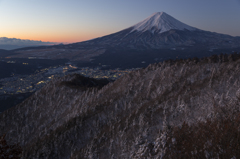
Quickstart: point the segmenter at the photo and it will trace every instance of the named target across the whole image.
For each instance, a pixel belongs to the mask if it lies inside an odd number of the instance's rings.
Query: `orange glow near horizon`
[[[70,43],[79,42],[87,40],[92,39],[92,36],[82,36],[78,37],[74,36],[70,37],[71,36],[57,35],[58,36],[50,35],[45,36],[43,35],[38,35],[40,36],[34,35],[26,35],[17,34],[13,35],[2,35],[1,37],[13,38],[25,40],[30,40],[46,42],[50,42],[65,43]]]
[[[95,27],[89,26],[91,27],[78,25],[74,26],[59,26],[57,27],[53,25],[46,26],[46,24],[42,25],[31,26],[27,26],[20,24],[16,29],[13,25],[9,25],[5,26],[5,29],[1,30],[0,31],[0,37],[15,38],[24,40],[25,39],[37,41],[48,42],[67,43],[71,43],[84,41],[92,39],[110,34],[116,31],[113,29],[100,28],[96,29]]]
[[[35,33],[37,32],[33,33],[29,32],[30,33],[16,32],[9,32],[11,33],[7,33],[1,34],[1,37],[14,38],[25,40],[30,40],[46,42],[66,43],[72,43],[84,41],[107,35],[107,33],[91,33],[87,32],[79,33],[42,33],[41,32]]]

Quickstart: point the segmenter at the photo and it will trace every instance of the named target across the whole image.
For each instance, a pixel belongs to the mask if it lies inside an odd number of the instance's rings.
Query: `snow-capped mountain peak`
[[[191,31],[196,30],[198,29],[193,27],[192,27],[183,23],[176,19],[164,12],[156,12],[147,18],[133,26],[132,25],[133,29],[132,32],[135,31],[143,31],[141,32],[147,31],[151,31],[152,33],[156,32],[158,33],[162,33],[168,31],[172,29],[182,30],[186,29]]]

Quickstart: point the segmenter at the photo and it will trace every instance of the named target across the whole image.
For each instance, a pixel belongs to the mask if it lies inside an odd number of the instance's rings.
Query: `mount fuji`
[[[164,12],[157,12],[140,22],[130,27],[115,33],[101,37],[86,41],[72,44],[37,48],[30,48],[31,51],[27,48],[16,50],[16,52],[20,54],[14,56],[17,57],[26,58],[30,56],[43,59],[68,59],[71,61],[76,61],[91,62],[92,65],[102,63],[100,64],[109,65],[117,67],[123,67],[123,65],[129,67],[137,67],[146,66],[151,63],[168,59],[198,57],[208,56],[213,54],[230,53],[233,51],[240,51],[240,37],[235,37],[228,35],[202,30],[183,23]],[[44,49],[48,49],[46,53],[44,53]],[[137,63],[134,65],[131,63]],[[89,66],[88,62],[87,66]]]
[[[153,14],[144,20],[128,28],[116,33],[99,38],[88,41],[81,43],[77,44],[81,45],[86,43],[96,45],[107,45],[117,47],[136,49],[155,49],[170,48],[180,46],[192,46],[192,45],[211,48],[231,48],[240,46],[240,37],[234,37],[227,35],[206,31],[193,27],[183,23],[164,12],[158,12]]]
[[[183,23],[172,17],[164,12],[156,12],[149,17],[133,26],[131,27],[134,28],[131,32],[136,31],[141,31],[139,32],[149,31],[153,33],[162,33],[168,31],[172,29],[181,30],[186,30],[184,29],[191,31],[197,30],[196,28],[189,26]]]

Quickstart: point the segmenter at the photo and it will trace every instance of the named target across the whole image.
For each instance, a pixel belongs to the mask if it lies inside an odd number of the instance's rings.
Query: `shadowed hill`
[[[13,51],[3,50],[5,49],[0,49],[0,58],[3,57],[5,57],[16,54],[17,53],[13,53]]]
[[[23,151],[23,158],[159,158],[163,157],[167,158],[176,155],[181,151],[184,158],[185,150],[191,154],[190,149],[183,148],[173,142],[176,140],[179,144],[182,137],[192,135],[187,132],[184,134],[182,130],[190,130],[194,133],[194,129],[201,134],[197,126],[207,127],[201,123],[210,122],[214,128],[217,122],[220,126],[229,123],[229,120],[237,123],[237,117],[240,111],[239,107],[240,103],[240,78],[239,74],[240,70],[240,54],[233,54],[231,55],[218,55],[201,59],[171,60],[156,64],[149,65],[148,67],[134,71],[109,84],[105,85],[107,82],[87,78],[77,75],[68,76],[53,80],[32,96],[19,105],[0,114],[0,135],[6,134],[6,139],[9,144],[21,143]],[[195,144],[198,151],[194,153],[197,157],[201,156],[204,146],[213,140],[205,138],[202,148]],[[221,155],[219,149],[210,148],[203,150],[210,154]],[[229,152],[232,156],[227,157],[239,157],[237,153],[239,146],[234,149],[228,148]],[[216,147],[221,147],[225,141],[220,142],[214,141]],[[226,138],[225,143],[236,139],[234,138]],[[221,139],[221,134],[225,132],[217,128]],[[209,133],[217,131],[205,128]],[[235,134],[239,133],[238,129],[233,129]],[[198,135],[193,135],[193,140],[197,139]],[[233,125],[233,127],[238,128],[239,124]],[[205,155],[206,159],[212,156]],[[183,134],[179,137],[175,134]],[[87,86],[83,89],[82,90],[82,86]],[[189,127],[185,128],[187,124]]]
[[[78,74],[75,74],[70,76],[73,76],[73,79],[69,81],[63,81],[59,84],[62,85],[64,85],[74,89],[75,87],[75,89],[79,89],[86,90],[90,88],[96,88],[100,89],[105,85],[109,83],[109,80],[105,79],[94,79],[86,77],[83,76]]]

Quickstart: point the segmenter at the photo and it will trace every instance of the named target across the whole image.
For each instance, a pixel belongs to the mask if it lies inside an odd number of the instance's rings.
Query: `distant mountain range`
[[[151,63],[162,61],[168,59],[211,56],[212,54],[229,53],[233,51],[240,51],[240,37],[233,37],[233,36],[206,31],[190,26],[181,22],[164,12],[157,12],[139,23],[116,33],[108,35],[87,41],[65,45],[58,45],[46,47],[38,47],[24,48],[15,50],[18,55],[11,56],[23,58],[33,57],[41,59],[68,59],[77,63],[84,63],[84,66],[99,66],[99,64],[115,67],[144,67]]]
[[[26,47],[31,47],[36,46],[34,47],[41,46],[54,45],[58,43],[50,42],[46,42],[33,40],[21,39],[14,38],[0,37],[0,49],[10,50]]]

